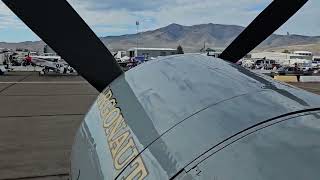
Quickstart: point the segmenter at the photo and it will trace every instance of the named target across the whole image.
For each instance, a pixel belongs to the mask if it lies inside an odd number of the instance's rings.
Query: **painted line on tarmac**
[[[9,83],[11,84],[0,91],[0,94],[12,87],[18,83],[24,81],[26,79],[32,75],[33,74],[29,74],[27,75],[21,79],[17,81],[17,83]]]
[[[83,116],[86,114],[82,114],[83,113],[79,114],[48,114],[40,115],[42,114],[38,115],[24,115],[10,116],[11,115],[7,116],[0,116],[0,118],[24,118],[39,117],[48,117],[63,116]]]
[[[304,87],[305,86],[295,86],[301,89],[303,89],[307,91],[310,90],[316,91],[320,91],[320,88]]]
[[[100,95],[98,93],[96,94],[87,94],[83,93],[85,94],[78,93],[80,94],[68,93],[63,93],[59,94],[0,94],[0,96],[13,97],[42,97],[63,96],[96,96]]]
[[[303,88],[304,90],[309,91],[320,91],[320,89],[310,88]]]
[[[60,174],[41,175],[31,176],[22,177],[10,178],[0,179],[1,180],[23,180],[32,179],[47,178],[54,177],[58,177],[59,179],[63,177],[67,177],[70,175],[67,173],[62,173]]]
[[[25,82],[27,81],[22,82],[16,81],[12,81],[10,82],[0,82],[0,84],[88,84],[88,82],[86,81],[33,81]]]

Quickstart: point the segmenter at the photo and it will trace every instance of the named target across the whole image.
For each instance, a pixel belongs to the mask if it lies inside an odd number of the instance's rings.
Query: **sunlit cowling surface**
[[[319,134],[320,128],[319,124],[320,118],[320,111],[298,114],[279,119],[275,121],[268,123],[267,127],[261,126],[254,129],[249,132],[246,132],[247,136],[243,137],[237,137],[239,139],[227,146],[221,150],[218,148],[213,149],[206,158],[203,157],[199,162],[192,165],[187,173],[183,173],[176,179],[204,179],[249,180],[265,180],[276,179],[297,180],[301,179],[316,180],[320,174],[319,169],[320,155],[319,157],[320,149]]]
[[[112,92],[112,98],[116,99],[116,107],[120,108],[125,122],[139,154],[135,158],[141,158],[147,173],[145,179],[168,179],[174,176],[183,179],[206,179],[214,177],[220,179],[261,179],[300,179],[306,176],[316,180],[320,174],[316,167],[320,167],[318,156],[320,152],[320,143],[317,139],[320,135],[320,119],[317,111],[320,106],[320,97],[313,94],[273,80],[265,76],[255,74],[243,68],[218,59],[195,54],[166,57],[140,65],[114,80],[109,87]],[[118,170],[115,165],[115,158],[111,153],[111,149],[101,113],[102,104],[98,97],[98,102],[94,103],[78,131],[72,153],[72,179],[122,179],[129,176],[135,170],[134,163],[134,158]],[[269,125],[266,129],[257,130]],[[289,120],[281,122],[284,118]],[[309,159],[314,156],[313,160]],[[291,170],[292,174],[288,175]]]

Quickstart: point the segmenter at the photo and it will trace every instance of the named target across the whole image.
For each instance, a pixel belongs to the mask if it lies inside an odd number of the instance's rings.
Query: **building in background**
[[[313,55],[313,53],[308,51],[294,51],[293,54],[295,54],[304,56],[308,56],[312,57]]]
[[[118,63],[119,62],[125,62],[130,60],[130,57],[127,56],[127,51],[119,51],[116,53],[111,53],[115,55],[114,56]]]
[[[212,56],[216,58],[218,58],[222,53],[222,51],[209,51],[211,52],[207,52],[207,56]]]
[[[56,53],[52,48],[47,45],[45,45],[43,51],[45,53],[52,54],[56,55]]]
[[[284,65],[288,65],[288,66],[296,64],[312,63],[313,58],[313,54],[311,52],[305,51],[296,51],[293,53],[288,53],[270,52],[265,52],[251,53],[251,59],[256,61],[260,59],[269,60],[274,60],[277,64]]]
[[[152,60],[150,59],[155,58],[161,56],[175,55],[176,53],[176,49],[170,48],[131,48],[128,50],[128,54],[130,58],[136,57],[143,58],[145,59],[143,60]]]
[[[2,52],[0,52],[0,65],[3,64],[6,59],[5,58],[6,54]]]
[[[270,52],[261,52],[257,53],[251,53],[251,58],[256,59],[270,59],[275,60],[292,59],[299,59],[312,60],[313,56],[309,54],[305,54],[293,53],[294,54],[288,53]],[[302,52],[301,50],[300,52]]]
[[[317,61],[320,62],[320,56],[313,56],[313,61]]]

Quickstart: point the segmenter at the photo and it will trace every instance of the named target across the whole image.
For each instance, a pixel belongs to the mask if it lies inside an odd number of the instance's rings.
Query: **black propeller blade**
[[[234,63],[242,58],[257,46],[274,32],[282,25],[302,7],[308,0],[275,0],[245,29],[223,52],[219,57],[220,58]]]
[[[123,73],[121,69],[112,55],[109,51],[89,27],[66,0],[2,0],[21,20],[45,42],[61,56],[73,67],[93,86],[100,92],[111,82],[116,78]]]

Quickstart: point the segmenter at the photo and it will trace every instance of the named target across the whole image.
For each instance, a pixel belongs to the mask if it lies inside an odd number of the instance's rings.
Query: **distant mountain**
[[[101,39],[106,46],[112,51],[122,50],[126,50],[132,47],[136,47],[137,36],[139,40],[139,47],[167,47],[176,48],[180,43],[186,52],[198,52],[204,45],[206,42],[206,47],[217,48],[224,48],[234,40],[244,29],[244,27],[233,25],[211,24],[204,24],[189,26],[184,26],[177,24],[171,24],[165,27],[150,31],[143,32],[138,34],[133,34],[117,36],[113,36],[101,37]],[[268,39],[261,44],[258,48],[262,49],[295,45],[316,44],[320,44],[320,36],[310,37],[311,36],[293,35],[271,35]],[[0,43],[0,47],[11,47],[9,48],[17,47],[22,48],[20,47],[30,48],[34,50],[42,49],[44,43],[40,41],[36,42],[8,43]]]
[[[184,26],[177,24],[170,24],[170,25],[156,30],[139,33],[139,47],[167,47],[176,48],[180,43],[186,51],[197,52],[203,47],[205,42],[207,47],[220,48],[224,48],[232,42],[244,29],[244,27],[233,25],[228,25],[214,24],[210,23],[208,24],[204,24],[189,26]],[[312,37],[299,35],[272,35],[260,45],[259,48],[268,48],[282,46],[296,45],[320,43],[320,36],[316,37]],[[133,35],[113,36],[105,37],[101,38],[104,43],[111,49],[117,50],[120,49],[127,49],[131,47],[135,47],[136,45],[137,34],[131,34]]]
[[[184,26],[176,24],[171,24],[171,25],[158,29],[137,34],[118,36],[111,36],[102,38],[102,40],[106,45],[112,49],[127,49],[130,47],[135,47],[136,45],[137,35],[139,40],[139,47],[167,47],[176,48],[180,44],[186,49],[190,51],[199,51],[204,45],[205,41],[208,46],[215,47],[224,47],[232,41],[244,28],[239,26],[229,25],[208,24],[204,24],[191,26]]]
[[[0,42],[0,48],[4,48],[15,49],[19,48],[32,50],[33,51],[41,51],[39,52],[43,51],[43,49],[45,45],[46,44],[42,41],[26,41],[24,42],[14,43]]]

